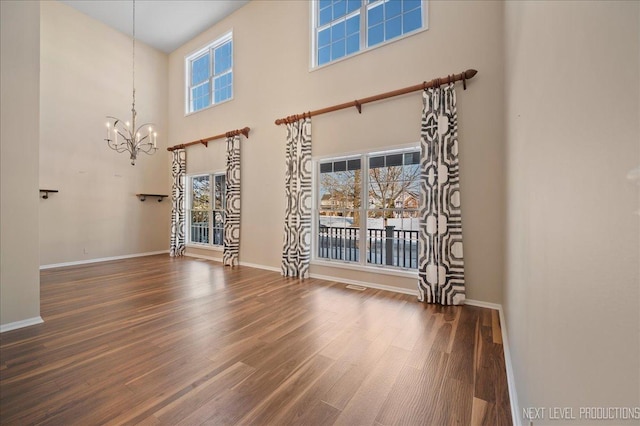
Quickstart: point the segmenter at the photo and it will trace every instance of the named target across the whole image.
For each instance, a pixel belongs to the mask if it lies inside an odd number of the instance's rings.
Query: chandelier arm
[[[117,152],[117,153],[130,152],[131,152],[129,148],[129,147],[124,144],[119,144],[113,148],[111,148]]]
[[[116,152],[121,153],[129,150],[128,144],[126,142],[115,143],[115,141],[111,139],[105,139],[107,142],[109,148],[116,151]]]
[[[142,124],[137,128],[136,133],[141,131],[145,126],[153,126],[156,124],[150,122]]]
[[[116,131],[117,131],[119,135],[126,139],[129,139],[133,137],[133,133],[131,131],[128,126],[126,126],[124,121],[116,117],[111,116],[107,116],[107,118],[115,120],[113,126]],[[122,132],[124,132],[128,133],[128,137],[125,133]],[[117,125],[120,124],[120,126]]]
[[[139,149],[138,153],[139,152],[140,152],[144,153],[148,155],[153,155],[157,150],[157,148],[153,148],[152,146],[148,145],[148,148],[144,149]]]
[[[106,139],[107,143],[109,148],[113,150],[117,150],[118,149],[118,145],[113,141],[110,139]]]
[[[148,138],[148,135],[146,135],[142,137],[135,143],[136,147],[138,147],[149,144],[150,146],[151,144],[151,142],[147,142],[143,143],[144,140]]]
[[[116,129],[116,130],[121,137],[126,140],[130,139],[131,137],[130,133],[129,136],[128,136],[121,131],[120,129]]]
[[[112,116],[107,116],[106,118],[112,119],[116,121],[114,121],[114,126],[118,124],[117,123],[121,121],[119,118]]]

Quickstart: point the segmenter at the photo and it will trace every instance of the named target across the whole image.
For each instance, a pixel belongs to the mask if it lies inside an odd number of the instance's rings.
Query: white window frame
[[[223,251],[223,239],[221,244],[213,244],[214,238],[213,215],[216,210],[214,205],[215,201],[215,176],[225,176],[225,188],[223,188],[223,204],[222,208],[223,216],[223,227],[225,219],[224,214],[226,199],[226,172],[223,170],[212,172],[198,173],[187,175],[187,185],[188,193],[186,199],[186,246],[189,247],[219,251]],[[210,202],[210,209],[207,210],[209,217],[209,243],[204,243],[192,242],[192,226],[191,222],[192,218],[193,194],[193,179],[201,176],[209,176],[211,185]]]
[[[361,237],[359,243],[359,262],[331,259],[319,256],[318,236],[320,215],[319,197],[320,191],[320,164],[329,161],[351,160],[361,158],[361,194],[368,194],[369,182],[368,173],[369,169],[368,158],[372,156],[405,153],[420,150],[420,143],[413,143],[386,147],[318,157],[313,157],[312,214],[312,256],[311,263],[315,265],[355,270],[380,274],[414,278],[418,278],[418,270],[414,268],[409,268],[367,263],[366,248],[366,238]],[[364,218],[359,228],[361,236],[366,234],[367,230],[366,221],[368,209],[368,201],[362,198],[360,209],[360,217]]]
[[[235,92],[233,88],[234,82],[233,72],[234,66],[234,54],[233,31],[229,31],[211,43],[185,56],[185,116],[197,113],[208,109],[214,106],[222,104],[233,100]],[[231,40],[231,68],[223,73],[215,76],[213,72],[214,62],[214,53],[215,49]],[[194,86],[191,85],[192,72],[191,74],[192,63],[208,52],[211,58],[209,64],[210,70],[208,79]],[[210,91],[210,105],[197,110],[191,110],[191,89],[205,83],[209,81]],[[214,79],[227,74],[232,74],[231,93],[231,97],[220,102],[216,103],[214,95]]]
[[[429,29],[428,15],[428,0],[421,0],[422,4],[421,8],[423,25],[422,27],[400,35],[389,40],[386,40],[373,46],[367,47],[367,21],[368,17],[367,10],[368,5],[367,0],[362,0],[362,4],[359,10],[360,18],[360,49],[356,52],[344,56],[338,59],[330,61],[322,65],[318,65],[318,60],[317,37],[320,29],[330,25],[336,21],[349,18],[358,13],[358,9],[321,27],[318,26],[319,12],[319,0],[312,0],[310,3],[311,13],[310,11],[311,47],[310,70],[320,69],[358,55],[367,52],[425,31]],[[389,1],[387,0],[380,0],[383,2]]]

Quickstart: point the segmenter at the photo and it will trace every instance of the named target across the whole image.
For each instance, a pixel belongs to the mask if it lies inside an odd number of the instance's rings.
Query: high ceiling
[[[192,38],[210,27],[247,3],[247,0],[139,0],[135,3],[136,11],[136,39],[167,53],[171,52]],[[125,34],[132,35],[132,15],[133,9],[131,0],[60,0],[64,3],[91,17],[96,19]]]

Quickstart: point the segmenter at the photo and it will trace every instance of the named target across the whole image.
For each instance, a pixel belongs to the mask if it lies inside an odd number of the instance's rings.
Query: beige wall
[[[62,3],[46,1],[41,3],[41,108],[40,185],[61,191],[46,200],[40,200],[40,249],[41,265],[45,265],[164,250],[168,250],[169,236],[170,202],[159,203],[150,199],[142,203],[135,197],[136,193],[170,194],[170,163],[167,151],[167,55],[138,42],[136,46],[136,107],[139,123],[153,121],[158,129],[158,152],[152,156],[141,154],[135,166],[130,166],[128,153],[119,154],[108,148],[105,141],[107,114],[131,121],[131,93],[132,83],[131,38],[118,32]]]
[[[242,212],[241,261],[279,268],[284,216],[284,162],[285,128],[273,125],[276,118],[396,89],[469,68],[477,68],[479,73],[466,92],[459,91],[458,104],[459,109],[462,193],[468,298],[492,302],[501,302],[503,263],[503,133],[502,4],[498,2],[429,2],[430,30],[311,72],[310,71],[309,3],[302,1],[253,1],[172,53],[169,59],[169,132],[171,144],[194,140],[244,126],[251,126],[250,138],[242,141]],[[313,156],[337,155],[354,151],[418,142],[422,97],[418,93],[364,106],[362,116],[350,109],[313,118]],[[203,111],[184,117],[184,57],[230,30],[234,30],[234,100]],[[312,266],[312,273],[353,279],[412,289],[416,289],[416,280],[385,275],[356,273],[343,269]],[[224,168],[224,151],[212,146],[221,142],[194,147],[187,152],[189,173]]]
[[[640,406],[638,379],[640,368],[639,311],[640,255],[638,186],[625,178],[628,172],[640,163],[640,39],[639,2],[505,2],[505,16],[507,183],[507,247],[504,303],[520,407],[574,407],[577,416],[579,406]],[[533,424],[558,424],[548,418]]]
[[[38,257],[38,166],[39,114],[39,26],[40,12],[38,2],[1,1],[0,6],[0,71],[1,102],[0,111],[0,185],[0,325],[36,318],[40,315]]]

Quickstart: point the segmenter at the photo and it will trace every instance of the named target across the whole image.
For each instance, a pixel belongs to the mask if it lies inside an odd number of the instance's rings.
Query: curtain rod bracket
[[[179,149],[184,149],[189,146],[199,144],[201,144],[208,148],[208,143],[211,141],[222,138],[242,134],[247,138],[250,130],[249,126],[244,128],[231,131],[203,139],[197,140],[190,142],[173,146],[167,148],[167,151],[173,151]]]
[[[354,101],[355,106],[358,111],[359,114],[363,113],[362,112],[362,107],[361,103],[357,100]]]

